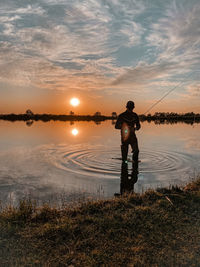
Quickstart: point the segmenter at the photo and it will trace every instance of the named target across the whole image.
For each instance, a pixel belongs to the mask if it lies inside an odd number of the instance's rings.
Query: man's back
[[[140,125],[139,119],[138,115],[134,112],[126,110],[126,111],[122,113],[119,115],[115,125],[116,130],[117,129],[121,129],[123,123],[126,123],[128,126],[133,127],[137,130],[139,130],[141,126]]]

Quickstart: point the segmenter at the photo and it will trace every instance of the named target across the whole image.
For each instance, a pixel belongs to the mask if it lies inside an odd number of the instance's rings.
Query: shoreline
[[[74,208],[67,207],[62,209],[52,208],[46,205],[37,208],[32,201],[21,201],[19,208],[9,207],[0,211],[0,258],[1,266],[112,266],[197,266],[200,261],[200,177],[183,187],[173,186],[169,188],[159,188],[155,190],[149,190],[142,194],[130,194],[108,200],[91,201]]]
[[[116,121],[117,117],[118,116],[95,115],[77,115],[55,114],[31,114],[33,115],[27,114],[16,114],[10,113],[12,114],[0,114],[0,120],[5,120],[14,122],[17,121],[23,121],[27,122],[32,121],[41,121],[45,122],[52,121],[93,121],[100,122],[108,120]],[[175,123],[181,122],[190,124],[199,123],[200,123],[200,114],[188,113],[190,114],[169,114],[157,113],[159,114],[149,115],[140,114],[139,117],[141,122],[147,121],[148,122],[153,122],[156,124],[168,123],[168,122],[172,124]]]

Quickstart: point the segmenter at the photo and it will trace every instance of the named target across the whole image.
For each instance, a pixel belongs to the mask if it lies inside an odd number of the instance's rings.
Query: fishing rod
[[[176,88],[185,83],[186,79],[188,79],[193,73],[193,72],[191,73],[182,81],[177,85],[171,89],[167,92],[149,108],[145,111],[144,115],[148,112],[154,107],[158,104],[167,96],[176,89]],[[200,71],[200,70],[197,70],[194,72],[199,71]]]

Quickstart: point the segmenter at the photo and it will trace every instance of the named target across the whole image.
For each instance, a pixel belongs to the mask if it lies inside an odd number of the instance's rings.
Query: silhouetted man
[[[141,127],[139,120],[139,118],[137,114],[133,112],[133,110],[135,106],[133,101],[128,101],[126,106],[127,110],[119,115],[115,125],[116,130],[117,129],[121,129],[121,149],[122,159],[125,163],[127,161],[128,149],[129,143],[131,146],[133,155],[132,158],[135,163],[138,163],[138,159],[139,151],[137,138],[135,134],[135,131],[140,129]]]

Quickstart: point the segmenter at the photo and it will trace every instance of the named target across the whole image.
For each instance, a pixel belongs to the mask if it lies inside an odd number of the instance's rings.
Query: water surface
[[[114,129],[114,126],[111,121],[106,121],[98,125],[93,122],[76,122],[73,124],[69,122],[36,122],[27,124],[23,122],[13,122],[0,121],[0,198],[3,203],[13,202],[14,203],[25,196],[30,196],[41,201],[46,201],[50,200],[56,203],[73,201],[89,197],[108,198],[120,191],[120,184],[121,162],[118,158],[120,157],[120,131]],[[193,177],[199,172],[200,150],[200,125],[196,124],[193,126],[181,123],[170,125],[172,124],[156,125],[153,123],[144,122],[140,131],[137,132],[140,150],[140,159],[138,181],[135,185],[134,190],[140,192],[149,188],[154,188],[158,186],[167,186],[171,184],[183,184]],[[132,164],[128,162],[128,167],[131,172]]]

